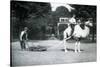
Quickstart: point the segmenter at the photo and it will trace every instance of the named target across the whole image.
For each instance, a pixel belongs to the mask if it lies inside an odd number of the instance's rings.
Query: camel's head
[[[92,20],[90,19],[84,23],[86,24],[84,25],[91,27],[93,26]]]

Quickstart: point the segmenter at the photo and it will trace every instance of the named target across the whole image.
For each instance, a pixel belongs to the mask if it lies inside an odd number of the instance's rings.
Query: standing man
[[[28,29],[26,26],[22,32],[21,30],[20,38],[20,42],[21,48],[22,50],[26,49],[26,40],[28,40],[27,36],[29,35],[27,33]]]

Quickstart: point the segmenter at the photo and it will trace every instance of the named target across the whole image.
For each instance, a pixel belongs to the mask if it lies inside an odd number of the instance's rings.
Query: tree
[[[48,3],[35,2],[31,2],[19,1],[11,1],[11,32],[14,33],[12,34],[17,33],[17,35],[15,35],[17,38],[20,32],[23,28],[24,27],[26,26],[32,31],[30,32],[31,34],[34,33],[34,36],[38,34],[39,32],[43,32],[44,34],[44,28],[43,27],[45,27],[49,21],[48,18],[49,20],[49,16],[51,9],[50,4]],[[17,19],[12,19],[15,17]],[[43,30],[40,29],[42,28]],[[14,31],[17,30],[19,31]]]

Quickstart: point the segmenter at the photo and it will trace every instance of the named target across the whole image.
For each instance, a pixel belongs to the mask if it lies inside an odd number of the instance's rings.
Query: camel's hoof
[[[73,51],[76,53],[78,53],[78,51]]]
[[[66,53],[69,51],[65,50],[65,54]]]
[[[80,53],[83,51],[78,51]]]

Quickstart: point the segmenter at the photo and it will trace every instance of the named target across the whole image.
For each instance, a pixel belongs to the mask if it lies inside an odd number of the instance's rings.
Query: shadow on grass
[[[81,43],[96,43],[96,40],[92,41],[92,40],[83,39],[82,41],[81,39]],[[77,41],[73,40],[69,40],[65,42],[71,43],[75,43]]]
[[[69,51],[75,52],[74,51],[76,50],[68,48],[66,49]],[[61,51],[64,51],[64,49],[61,49]],[[85,51],[81,49],[80,51]]]
[[[80,42],[85,43],[96,43],[96,40],[92,41],[93,40],[83,40]]]

